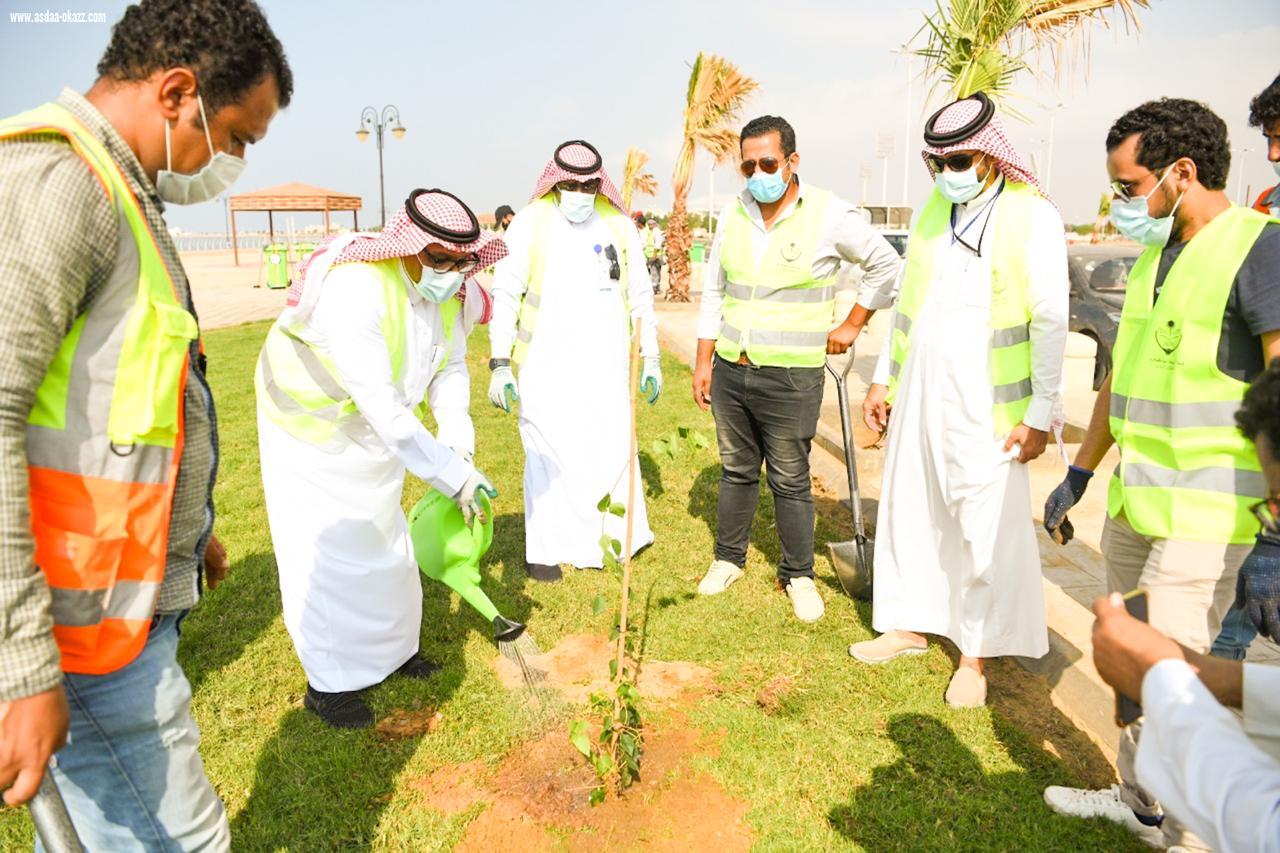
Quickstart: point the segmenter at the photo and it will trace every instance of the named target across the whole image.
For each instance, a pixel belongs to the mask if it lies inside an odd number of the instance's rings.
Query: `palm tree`
[[[926,22],[918,34],[927,32],[925,46],[913,52],[926,59],[926,76],[935,76],[935,86],[943,82],[957,100],[981,91],[998,100],[1008,99],[1013,79],[1022,71],[1036,72],[1027,59],[1029,51],[1048,50],[1052,55],[1056,75],[1080,58],[1088,65],[1090,24],[1110,25],[1107,12],[1117,12],[1127,28],[1141,29],[1137,8],[1149,8],[1150,0],[950,0],[945,9],[939,0],[937,12],[926,16]],[[1006,102],[1003,109],[1017,115]]]
[[[668,300],[689,303],[689,249],[691,237],[687,216],[688,195],[691,188],[696,150],[700,147],[709,153],[717,163],[738,155],[738,134],[728,125],[734,122],[747,96],[759,86],[757,82],[741,73],[733,63],[714,55],[705,55],[700,52],[692,67],[687,91],[682,144],[673,175],[673,204],[665,243],[670,279]]]
[[[632,205],[632,200],[635,193],[651,196],[655,195],[657,190],[657,183],[652,173],[642,171],[647,163],[649,158],[646,152],[637,147],[633,146],[627,150],[622,179],[621,194],[624,205],[630,212]]]

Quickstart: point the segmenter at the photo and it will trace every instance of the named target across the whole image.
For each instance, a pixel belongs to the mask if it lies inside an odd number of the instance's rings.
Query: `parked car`
[[[908,239],[910,231],[902,229],[887,229],[880,231],[881,235],[886,239],[899,255],[900,257],[905,258]]]
[[[1069,245],[1068,256],[1070,287],[1070,330],[1090,337],[1097,345],[1093,387],[1097,391],[1111,371],[1113,350],[1125,294],[1128,275],[1142,248],[1133,244]]]

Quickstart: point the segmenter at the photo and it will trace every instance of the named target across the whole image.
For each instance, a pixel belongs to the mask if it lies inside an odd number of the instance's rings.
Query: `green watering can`
[[[449,498],[437,490],[429,489],[427,493],[410,511],[408,518],[411,539],[419,568],[427,576],[451,588],[493,625],[495,638],[501,647],[514,642],[525,632],[526,625],[504,618],[481,588],[479,562],[493,542],[493,518],[487,496],[480,495],[486,521],[476,520],[468,526],[459,507]]]

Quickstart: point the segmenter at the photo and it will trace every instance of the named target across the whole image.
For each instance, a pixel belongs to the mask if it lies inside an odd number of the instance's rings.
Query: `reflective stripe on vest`
[[[1034,208],[1040,195],[1029,185],[1008,181],[995,203],[992,237],[992,295],[990,319],[990,373],[993,401],[993,424],[996,435],[1005,435],[1023,420],[1032,398],[1029,287],[1025,254]],[[889,401],[896,399],[901,371],[910,354],[913,323],[925,306],[939,252],[946,248],[951,236],[950,220],[952,205],[935,188],[912,229],[906,269],[895,314],[890,366]]]
[[[102,675],[119,669],[134,660],[145,643],[165,569],[170,514],[183,443],[182,408],[191,343],[199,336],[196,319],[179,303],[177,289],[140,206],[122,172],[103,144],[64,107],[50,103],[0,123],[0,140],[33,134],[68,143],[101,184],[120,224],[118,245],[110,247],[116,266],[98,294],[64,338],[39,389],[27,424],[26,445],[35,559],[51,589],[53,628],[65,672]]]
[[[1237,544],[1253,543],[1259,525],[1248,508],[1268,491],[1253,444],[1240,433],[1234,421],[1248,384],[1221,373],[1217,363],[1222,320],[1237,272],[1268,222],[1280,221],[1248,209],[1234,207],[1218,215],[1189,241],[1171,266],[1157,301],[1153,293],[1162,250],[1149,247],[1131,269],[1114,354],[1109,424],[1121,455],[1118,475],[1110,483],[1108,509],[1113,518],[1122,514],[1133,529],[1144,536]]]
[[[724,223],[719,256],[725,279],[721,332],[716,342],[716,352],[724,359],[736,362],[745,350],[752,363],[763,366],[798,367],[820,367],[824,362],[835,302],[835,278],[815,279],[811,269],[831,198],[831,192],[809,187],[791,215],[767,231],[767,247],[757,263],[752,241],[755,226],[740,199]]]
[[[331,358],[306,342],[293,330],[285,328],[278,320],[268,334],[258,360],[255,383],[259,404],[268,417],[300,440],[322,447],[332,442],[343,428],[360,417],[357,407],[347,391]],[[400,381],[408,356],[407,342],[411,312],[410,298],[402,278],[398,258],[363,264],[376,273],[383,306],[382,333],[388,347],[393,381]],[[456,322],[461,315],[462,302],[452,297],[440,306],[445,352],[441,365],[446,360],[454,338]],[[426,411],[423,403],[417,407],[420,415]]]
[[[531,202],[532,214],[528,281],[518,316],[516,340],[512,353],[512,361],[519,366],[527,359],[542,302],[542,290],[545,277],[545,263],[551,224],[557,212],[554,197],[550,194]],[[633,327],[629,303],[628,251],[634,226],[630,219],[621,213],[602,195],[596,195],[595,212],[612,232],[619,255],[620,275],[619,286],[627,323],[627,339],[631,338]]]

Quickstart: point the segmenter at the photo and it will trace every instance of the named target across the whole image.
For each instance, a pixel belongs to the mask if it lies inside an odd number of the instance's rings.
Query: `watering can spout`
[[[500,615],[496,615],[492,621],[494,632],[495,641],[500,643],[507,642],[512,642],[519,638],[525,631],[526,627],[524,624],[509,620]]]

